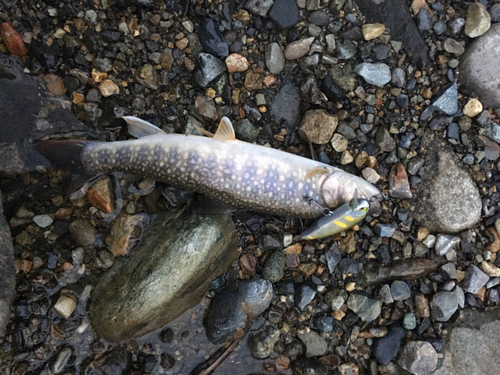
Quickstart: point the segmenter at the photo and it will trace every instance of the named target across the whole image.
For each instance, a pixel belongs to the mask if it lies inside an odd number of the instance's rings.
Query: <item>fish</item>
[[[308,240],[318,239],[334,235],[351,228],[365,218],[370,208],[368,200],[363,199],[359,200],[356,191],[353,198],[350,202],[349,202],[339,207],[334,211],[329,213],[320,219],[312,226],[306,230],[301,234],[301,238]]]
[[[332,209],[352,200],[356,188],[360,199],[367,199],[380,194],[378,188],[361,178],[333,166],[275,149],[237,140],[231,121],[226,117],[222,118],[215,134],[199,129],[207,136],[170,134],[143,120],[132,116],[124,116],[130,134],[138,139],[109,142],[73,140],[46,140],[34,145],[36,150],[58,167],[66,169],[78,169],[89,175],[100,173],[122,172],[135,174],[142,177],[149,177],[167,184],[202,194],[210,199],[236,208],[281,216],[303,218],[316,218],[322,216],[325,208]]]

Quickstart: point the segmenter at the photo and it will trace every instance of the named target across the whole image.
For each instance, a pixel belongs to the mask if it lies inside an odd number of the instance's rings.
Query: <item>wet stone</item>
[[[372,348],[374,357],[381,365],[386,366],[396,357],[398,353],[404,338],[406,337],[406,332],[404,328],[398,325],[390,325],[388,332],[384,337],[374,340],[373,346]]]
[[[302,333],[297,333],[297,337],[302,341],[306,348],[306,357],[313,357],[320,356],[326,354],[328,347],[327,342],[317,333],[313,331]]]
[[[451,235],[441,234],[436,237],[438,238],[437,239],[435,245],[435,250],[437,255],[439,256],[443,256],[447,254],[450,250],[460,242],[460,237]]]
[[[281,29],[286,29],[291,27],[298,23],[300,18],[300,13],[295,0],[275,0],[268,14],[269,18]]]
[[[406,300],[411,297],[411,292],[406,282],[399,280],[395,280],[391,285],[391,292],[392,298],[396,301],[402,301]]]
[[[381,302],[377,300],[370,298],[358,293],[351,293],[347,302],[348,307],[353,311],[365,322],[370,322],[377,318],[380,314],[381,310]]]
[[[202,46],[204,51],[210,54],[218,57],[223,58],[227,57],[229,53],[228,45],[222,33],[219,28],[219,24],[213,19],[207,16],[200,24],[198,35]]]
[[[437,110],[448,115],[454,115],[458,110],[458,96],[457,87],[456,83],[452,83],[446,88],[444,88],[444,91],[436,97],[432,104],[432,107]]]
[[[314,37],[309,37],[311,38],[302,39],[291,43],[286,46],[284,53],[285,58],[288,60],[296,60],[306,55],[309,51],[311,45],[314,40]]]
[[[264,329],[257,332],[251,332],[248,337],[248,345],[251,355],[256,358],[260,359],[264,359],[269,357],[273,352],[274,346],[279,339],[280,335],[280,331],[276,328],[268,324]]]
[[[302,357],[293,362],[292,366],[293,374],[296,375],[328,375],[329,372],[326,366],[317,360],[313,358]]]
[[[446,291],[440,291],[434,295],[430,305],[431,307],[431,315],[435,320],[440,322],[444,322],[448,321],[458,308],[458,299],[455,293]]]
[[[70,224],[69,229],[70,232],[77,245],[84,247],[93,245],[96,241],[97,237],[97,231],[95,227],[88,220],[77,218]]]
[[[259,243],[259,244],[263,251],[281,250],[282,246],[280,241],[269,235],[265,235],[260,238]]]
[[[444,42],[443,44],[443,48],[449,53],[451,53],[457,55],[462,55],[465,51],[464,47],[459,43],[455,40],[451,38],[447,38]]]
[[[153,90],[157,90],[160,86],[159,75],[156,70],[153,66],[149,64],[145,64],[140,68],[137,71],[135,78],[137,82],[148,88]]]
[[[262,272],[262,277],[272,282],[276,282],[282,279],[284,275],[286,263],[286,256],[283,252],[279,251],[274,251],[269,257],[264,265]]]
[[[348,40],[347,40],[342,43],[338,43],[337,50],[337,55],[338,59],[345,60],[346,60],[350,59],[355,56],[357,50],[357,46],[352,41]]]
[[[217,58],[212,55],[205,53],[199,53],[198,58],[200,69],[195,74],[195,80],[198,85],[202,87],[206,87],[207,86],[226,71],[226,65],[221,60]]]
[[[238,122],[235,127],[235,134],[237,139],[247,142],[251,143],[255,142],[257,138],[259,133],[259,129],[255,126],[246,118]]]
[[[361,63],[355,67],[354,71],[363,77],[367,83],[372,84],[379,87],[383,87],[384,85],[391,81],[391,73],[390,69],[386,64],[380,63],[373,64],[371,63]]]
[[[54,304],[54,309],[64,318],[69,318],[72,314],[76,308],[77,304],[77,300],[75,296],[67,294],[62,294],[58,299],[55,305]]]
[[[315,328],[323,332],[332,332],[334,329],[334,319],[333,317],[328,315],[326,316],[319,316],[317,315],[313,317],[313,324]]]
[[[467,273],[462,285],[464,291],[474,294],[478,293],[481,288],[486,285],[489,280],[489,276],[476,266],[474,265],[470,265],[467,270]]]
[[[294,296],[295,304],[302,310],[304,310],[309,303],[313,300],[316,295],[316,289],[307,284],[304,283],[299,285],[295,288],[295,292]]]
[[[267,45],[265,51],[265,59],[266,65],[270,72],[275,75],[279,74],[284,68],[285,60],[283,53],[278,43],[274,42]]]
[[[430,373],[437,368],[438,356],[436,351],[430,343],[423,341],[412,341],[405,346],[399,357],[398,364],[404,369],[415,375],[425,375]]]
[[[38,226],[41,228],[46,228],[50,226],[53,222],[53,219],[48,215],[44,214],[42,215],[37,215],[33,217],[33,222]]]
[[[333,101],[342,99],[345,95],[345,90],[336,83],[333,78],[329,75],[327,75],[323,81],[322,88],[322,90],[329,99]]]

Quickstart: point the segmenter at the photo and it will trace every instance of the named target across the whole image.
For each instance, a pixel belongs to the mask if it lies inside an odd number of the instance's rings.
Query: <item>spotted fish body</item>
[[[213,138],[192,135],[166,134],[158,129],[160,133],[134,140],[111,142],[88,142],[80,153],[81,163],[87,173],[108,173],[114,171],[127,172],[154,179],[179,187],[201,193],[212,199],[227,203],[238,208],[285,216],[309,218],[322,216],[324,207],[334,208],[352,199],[356,187],[361,198],[368,198],[379,193],[378,189],[364,180],[341,170],[319,162],[274,149],[236,140],[230,136],[218,136],[219,130]],[[226,130],[232,131],[231,122],[225,118]],[[316,168],[320,173],[309,173]],[[311,177],[305,178],[308,173]]]
[[[363,199],[358,201],[357,196],[355,196],[351,201],[339,207],[333,212],[321,218],[311,227],[304,231],[301,235],[302,239],[307,239],[309,240],[322,238],[334,235],[350,228],[362,221],[367,215],[369,208],[369,202]]]

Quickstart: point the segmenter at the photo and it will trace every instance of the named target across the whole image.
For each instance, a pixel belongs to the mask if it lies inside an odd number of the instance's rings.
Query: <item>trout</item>
[[[368,199],[381,193],[376,187],[361,178],[329,165],[275,149],[236,140],[231,121],[225,116],[221,121],[216,133],[212,134],[200,129],[204,133],[212,138],[194,135],[168,134],[155,126],[135,117],[129,116],[123,118],[128,124],[130,134],[139,139],[113,142],[70,140],[61,141],[51,140],[39,142],[34,148],[57,166],[68,169],[79,167],[87,174],[106,173],[117,171],[139,175],[202,194],[213,200],[222,202],[238,209],[249,210],[282,216],[306,218],[317,218],[324,214],[325,209],[332,209],[352,200],[356,188],[359,199]]]

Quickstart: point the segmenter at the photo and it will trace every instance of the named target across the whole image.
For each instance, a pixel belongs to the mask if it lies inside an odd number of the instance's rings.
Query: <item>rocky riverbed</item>
[[[499,373],[498,356],[500,261],[500,195],[496,186],[500,178],[500,69],[498,58],[500,4],[494,1],[468,2],[382,0],[294,0],[198,1],[120,0],[45,2],[0,0],[0,189],[3,208],[0,212],[0,372],[7,374],[296,374],[435,374]],[[363,222],[346,232],[324,240],[304,241],[298,235],[313,222],[246,212],[208,216],[195,212],[204,201],[194,194],[139,177],[118,173],[86,180],[54,168],[32,148],[39,139],[92,139],[114,141],[130,138],[121,115],[139,116],[168,132],[199,134],[197,126],[213,132],[223,115],[234,121],[236,138],[333,164],[376,185],[384,193]]]

